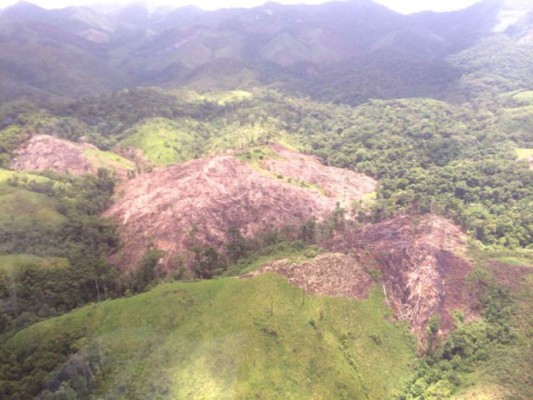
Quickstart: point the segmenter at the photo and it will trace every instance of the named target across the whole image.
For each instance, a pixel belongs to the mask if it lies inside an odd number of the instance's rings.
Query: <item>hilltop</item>
[[[105,168],[117,173],[120,177],[125,178],[128,172],[134,172],[135,166],[132,162],[113,153],[101,151],[96,147],[89,144],[71,142],[47,135],[36,135],[32,137],[13,152],[13,158],[9,166],[11,169],[21,171],[53,171],[65,174],[79,175],[96,174],[99,168]]]
[[[123,183],[114,204],[104,215],[112,218],[118,222],[124,242],[124,249],[113,259],[124,269],[135,269],[144,253],[152,247],[166,252],[161,264],[168,269],[171,259],[181,267],[188,268],[195,263],[195,251],[209,246],[215,251],[211,257],[218,258],[217,252],[224,253],[231,246],[240,246],[239,241],[254,238],[261,234],[265,237],[290,226],[298,234],[301,225],[312,218],[319,221],[331,213],[340,205],[348,205],[375,191],[376,183],[372,178],[346,170],[322,165],[314,158],[288,151],[278,145],[263,153],[259,148],[240,159],[233,156],[216,156],[195,160],[142,174]]]

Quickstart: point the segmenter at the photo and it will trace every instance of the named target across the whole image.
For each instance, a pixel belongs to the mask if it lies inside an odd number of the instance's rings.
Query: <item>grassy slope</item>
[[[66,268],[68,265],[68,260],[64,258],[59,258],[55,257],[49,258],[44,258],[29,254],[10,254],[8,255],[0,255],[0,277],[3,274],[11,274],[15,272],[23,265],[27,265],[38,266],[42,268]]]
[[[197,156],[195,148],[197,144],[194,137],[190,131],[196,128],[197,123],[191,120],[172,121],[164,118],[157,118],[145,121],[133,127],[126,138],[118,144],[122,147],[133,147],[141,150],[146,158],[152,163],[159,166],[165,166],[170,164],[188,160]]]
[[[0,169],[0,223],[5,224],[9,223],[27,227],[33,227],[37,225],[49,228],[53,228],[58,226],[63,222],[64,217],[56,211],[56,202],[51,198],[43,194],[29,191],[21,187],[14,187],[8,184],[8,180],[16,177],[20,180],[25,179],[39,183],[46,183],[49,179],[35,175],[4,170]]]
[[[140,150],[149,162],[157,166],[164,166],[185,161],[206,155],[218,154],[231,150],[245,151],[268,142],[274,141],[294,150],[298,150],[301,146],[297,139],[279,127],[280,123],[275,117],[265,120],[263,114],[252,119],[248,114],[259,111],[255,109],[244,111],[240,114],[238,103],[253,99],[254,94],[244,91],[221,91],[201,93],[189,90],[176,90],[168,92],[176,96],[185,104],[198,106],[206,102],[220,106],[229,106],[233,104],[235,109],[214,118],[197,119],[193,118],[178,118],[174,120],[160,117],[145,119],[123,133],[124,139],[119,142],[118,146],[124,148],[131,147]]]
[[[20,332],[9,341],[8,347],[20,357],[35,357],[65,340],[64,346],[77,349],[98,344],[105,354],[105,377],[100,382],[97,392],[110,398],[144,399],[148,398],[169,399],[251,399],[315,399],[392,398],[402,379],[409,375],[409,364],[413,356],[413,344],[404,326],[396,326],[385,321],[388,313],[382,294],[376,289],[367,301],[302,296],[302,291],[290,286],[281,277],[266,275],[254,279],[242,280],[230,278],[192,283],[174,283],[161,285],[147,293],[128,298],[88,306],[64,316],[42,322]]]
[[[270,178],[279,180],[292,185],[309,189],[325,195],[325,190],[317,185],[302,180],[298,180],[275,173],[265,168],[262,164],[264,160],[279,158],[280,156],[267,146],[257,146],[255,147],[248,147],[247,151],[237,154],[237,158],[251,166],[252,168]],[[285,145],[295,151],[297,151],[293,146]],[[277,141],[278,143],[283,144],[285,143],[281,140]]]
[[[108,151],[104,151],[96,149],[87,149],[84,154],[87,158],[91,164],[97,168],[103,168],[113,170],[135,170],[135,164],[131,161],[115,153]]]
[[[192,90],[180,88],[168,91],[178,97],[183,101],[191,103],[214,102],[220,105],[224,105],[232,103],[235,103],[253,98],[253,93],[242,90],[210,91],[200,93]]]
[[[272,140],[294,149],[295,140],[290,138],[286,133],[276,131],[274,127],[259,125],[240,124],[236,123],[218,126],[214,124],[208,128],[217,134],[211,138],[208,133],[203,131],[204,127],[198,122],[192,119],[183,119],[175,121],[162,118],[154,118],[143,122],[135,126],[125,133],[127,137],[119,143],[119,147],[131,147],[141,150],[144,156],[153,164],[157,166],[164,166],[185,161],[208,154],[218,154],[228,150],[236,149],[240,151],[245,151]]]

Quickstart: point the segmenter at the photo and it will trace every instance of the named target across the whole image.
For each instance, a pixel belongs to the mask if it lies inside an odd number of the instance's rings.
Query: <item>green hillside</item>
[[[118,246],[118,238],[112,224],[99,218],[98,214],[108,203],[114,183],[107,174],[81,178],[50,174],[46,176],[4,170],[0,171],[0,334],[15,331],[45,318],[58,315],[95,299],[110,297],[115,294],[114,285],[115,273],[103,258],[105,253]]]
[[[54,188],[55,181],[43,177],[30,174],[20,173],[4,170],[0,170],[0,221],[4,232],[10,228],[14,231],[28,231],[28,235],[31,231],[51,231],[59,227],[64,221],[64,216],[58,213],[56,209],[59,203],[45,194],[29,190],[25,185],[31,187]]]
[[[413,359],[413,343],[404,326],[392,324],[386,320],[389,312],[377,287],[368,300],[360,301],[310,296],[287,284],[282,277],[266,275],[248,280],[230,278],[192,283],[163,284],[146,293],[132,297],[88,306],[64,316],[37,324],[18,333],[10,339],[4,349],[14,357],[9,361],[3,358],[4,371],[24,366],[24,374],[16,376],[11,383],[4,382],[2,395],[14,399],[34,396],[47,389],[68,392],[70,387],[78,392],[91,389],[96,397],[139,399],[153,398],[166,399],[238,399],[261,398],[265,399],[312,398],[322,399],[391,398],[398,390],[403,379],[409,377],[410,371],[406,367]]]
[[[0,275],[13,275],[25,265],[35,265],[44,269],[63,268],[67,267],[68,263],[65,259],[59,258],[44,258],[29,254],[16,254],[12,255],[0,255]]]
[[[141,150],[143,155],[147,158],[150,163],[159,166],[165,166],[174,163],[186,161],[200,156],[201,149],[197,139],[194,135],[198,129],[198,121],[183,119],[174,121],[162,118],[148,120],[136,125],[124,133],[126,138],[118,143],[119,147],[125,149],[131,147]]]
[[[135,166],[133,162],[113,152],[107,151],[102,151],[98,149],[87,149],[84,153],[90,163],[97,169],[101,168],[111,170],[111,171],[122,170],[128,171],[129,170],[135,170]]]

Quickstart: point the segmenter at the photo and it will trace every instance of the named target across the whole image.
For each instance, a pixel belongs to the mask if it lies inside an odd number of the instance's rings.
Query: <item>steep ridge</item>
[[[433,315],[440,319],[440,333],[449,332],[454,326],[452,315],[454,310],[463,312],[467,318],[475,316],[473,305],[475,294],[465,279],[472,268],[465,255],[466,247],[466,235],[457,227],[443,217],[429,215],[419,218],[401,216],[389,221],[367,226],[358,232],[350,239],[355,253],[363,265],[372,265],[372,261],[379,270],[387,297],[398,318],[407,321],[420,339],[426,334],[426,327]]]
[[[296,262],[286,259],[270,262],[253,272],[242,276],[246,278],[269,272],[273,272],[285,277],[292,284],[314,294],[355,298],[365,298],[373,284],[372,276],[382,283],[388,301],[395,313],[395,319],[407,321],[421,343],[427,336],[426,328],[432,317],[439,319],[439,334],[445,334],[454,328],[452,311],[461,311],[466,318],[476,318],[476,313],[474,309],[476,292],[466,279],[472,268],[465,255],[465,234],[444,218],[432,215],[422,217],[401,216],[386,222],[366,226],[344,234],[346,242],[340,245],[338,239],[327,247],[349,254],[331,253],[322,254],[310,261]]]
[[[310,218],[319,220],[333,211],[346,194],[345,185],[329,186],[327,195],[321,190],[304,187],[269,175],[259,168],[255,168],[231,156],[216,156],[183,163],[142,175],[124,183],[118,201],[104,214],[120,223],[125,248],[114,260],[123,269],[134,268],[146,250],[153,247],[168,252],[161,262],[166,266],[171,256],[179,256],[181,264],[187,266],[191,264],[194,255],[192,251],[195,246],[210,246],[220,252],[229,241],[231,230],[236,230],[246,238],[290,225],[298,227]],[[341,171],[355,188],[362,182],[361,192],[353,191],[349,192],[351,200],[358,200],[375,189],[375,183],[369,184],[372,180],[354,172]],[[334,182],[338,181],[338,169],[321,166],[317,163],[309,165],[316,170],[316,175]]]
[[[61,102],[138,85],[158,85],[165,86],[188,85],[198,88],[241,88],[270,84],[317,98],[358,104],[370,98],[413,97],[427,96],[443,98],[441,91],[453,91],[462,74],[446,57],[476,46],[484,39],[498,32],[504,38],[516,37],[520,44],[530,43],[528,4],[510,4],[516,2],[483,1],[467,9],[450,13],[425,13],[406,17],[370,0],[356,0],[313,5],[282,5],[271,3],[250,9],[227,9],[205,12],[192,8],[151,12],[142,5],[127,5],[113,12],[96,7],[72,7],[61,10],[47,10],[25,3],[6,8],[0,15],[2,27],[0,34],[0,103],[27,97]]]

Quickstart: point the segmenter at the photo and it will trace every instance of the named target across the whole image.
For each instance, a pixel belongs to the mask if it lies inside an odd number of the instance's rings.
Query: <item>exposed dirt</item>
[[[123,183],[116,204],[104,214],[113,218],[120,224],[125,245],[121,255],[114,256],[114,261],[123,269],[135,268],[146,249],[152,246],[167,251],[167,256],[161,260],[163,267],[172,256],[180,256],[185,267],[192,263],[192,248],[196,245],[208,245],[220,250],[228,243],[228,230],[236,227],[244,237],[253,237],[259,233],[289,225],[298,226],[312,217],[320,220],[335,209],[336,203],[342,199],[335,197],[335,193],[345,193],[345,185],[336,190],[333,182],[329,197],[315,190],[287,183],[281,180],[269,177],[246,164],[230,156],[217,156],[192,161],[144,174]],[[312,177],[314,171],[328,177],[334,182],[336,170],[321,166],[314,159],[310,166],[311,172],[305,171],[305,164],[301,168],[302,172]],[[355,201],[365,193],[365,189],[353,190]],[[357,186],[357,174],[352,173],[351,185]],[[367,180],[363,179],[364,188],[369,186]],[[327,169],[327,173],[321,172],[320,168]],[[341,170],[343,178],[347,172]]]
[[[15,170],[34,171],[52,170],[57,172],[66,173],[74,175],[82,175],[94,172],[91,164],[87,159],[84,154],[87,148],[94,147],[90,145],[74,143],[69,141],[46,135],[35,135],[15,151],[10,167]]]
[[[38,171],[49,170],[78,176],[96,173],[99,167],[96,162],[92,162],[87,156],[87,152],[92,151],[99,151],[95,146],[85,143],[77,143],[47,135],[35,135],[26,142],[14,152],[14,157],[10,165],[11,169],[23,171]],[[109,161],[100,166],[110,169],[116,172],[118,177],[123,178],[127,177],[127,170],[117,163]]]
[[[515,292],[524,287],[526,277],[532,273],[532,268],[525,265],[515,265],[498,261],[491,261],[488,266],[494,274],[498,283],[499,284]]]
[[[338,253],[322,254],[311,260],[300,262],[294,262],[287,259],[277,260],[267,264],[256,270],[248,274],[241,276],[241,278],[247,278],[256,276],[263,273],[272,272],[286,277],[289,283],[304,290],[309,293],[320,295],[339,296],[354,298],[367,298],[370,292],[373,282],[371,277],[357,261],[354,257]]]
[[[389,302],[398,320],[406,320],[419,339],[419,343],[423,343],[427,335],[426,327],[431,317],[437,314],[440,318],[440,334],[444,335],[454,328],[452,311],[461,311],[467,319],[477,318],[476,308],[479,292],[466,279],[472,268],[465,255],[466,236],[460,229],[442,217],[429,215],[422,217],[402,216],[385,222],[365,226],[352,232],[345,232],[345,240],[339,240],[329,246],[334,250],[346,252],[352,255],[326,254],[308,262],[294,263],[288,260],[282,260],[267,264],[244,278],[266,272],[275,272],[288,278],[289,282],[314,294],[363,298],[367,296],[372,285],[371,272],[379,275]]]
[[[274,144],[270,146],[279,156],[275,158],[269,158],[262,162],[261,166],[273,173],[315,185],[319,188],[323,190],[325,195],[329,197],[333,197],[338,201],[340,206],[348,209],[354,199],[362,199],[364,195],[375,191],[378,183],[373,179],[365,175],[356,173],[352,171],[335,167],[325,166],[316,157],[293,152],[279,145]]]
[[[474,316],[475,295],[465,279],[472,268],[465,256],[466,237],[460,229],[442,217],[431,215],[419,218],[401,216],[389,221],[364,227],[351,238],[353,250],[363,265],[374,264],[381,274],[384,287],[389,301],[399,319],[406,320],[421,340],[426,334],[425,328],[433,314],[440,316],[440,333],[445,334],[454,327],[451,312],[460,309],[468,318]]]

